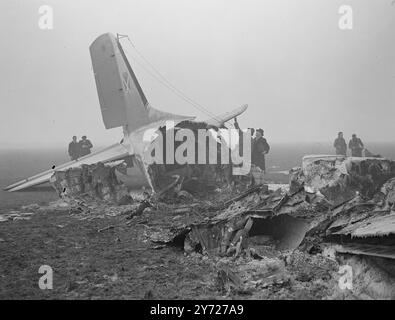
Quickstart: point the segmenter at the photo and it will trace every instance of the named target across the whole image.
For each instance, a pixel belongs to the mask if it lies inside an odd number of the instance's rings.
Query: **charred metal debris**
[[[264,184],[250,186],[251,176],[233,181],[223,179],[224,173],[211,176],[212,188],[204,189],[208,182],[203,173],[196,176],[185,174],[190,168],[182,168],[183,173],[172,171],[173,181],[159,193],[152,194],[145,190],[139,198],[130,194],[125,186],[117,180],[114,170],[123,168],[126,163],[100,164],[54,173],[52,184],[64,200],[71,201],[82,211],[89,206],[89,201],[94,201],[96,210],[100,210],[100,204],[109,203],[127,217],[128,225],[139,224],[145,226],[145,236],[157,249],[166,246],[175,246],[180,248],[188,255],[201,254],[218,259],[250,259],[258,261],[270,257],[285,257],[293,252],[304,252],[309,255],[331,256],[338,255],[364,257],[368,259],[383,259],[393,265],[395,257],[395,161],[379,158],[348,158],[340,156],[305,156],[301,168],[295,168],[290,171],[289,191],[270,188]],[[218,269],[219,282],[238,282],[237,278],[224,266]],[[200,169],[210,171],[211,167]]]

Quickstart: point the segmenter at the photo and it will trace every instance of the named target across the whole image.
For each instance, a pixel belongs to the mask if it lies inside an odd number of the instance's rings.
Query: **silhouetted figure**
[[[355,133],[354,135],[353,133],[352,138],[349,142],[349,149],[351,149],[351,153],[353,157],[362,157],[362,151],[364,148],[364,146],[360,138],[359,139]]]
[[[80,157],[87,155],[91,153],[91,149],[93,146],[90,140],[88,140],[86,136],[82,136],[82,140],[79,141],[80,153]]]
[[[262,129],[257,129],[256,132],[256,136],[253,141],[252,152],[252,163],[257,166],[264,171],[265,171],[265,154],[266,154],[270,151],[270,147],[266,140],[263,136],[264,132]]]
[[[337,137],[334,142],[334,146],[336,150],[336,154],[338,155],[342,155],[346,156],[347,152],[347,147],[346,142],[343,136],[343,132],[339,132]]]
[[[69,143],[68,150],[69,155],[72,161],[73,160],[77,160],[80,154],[80,146],[78,142],[77,141],[77,137],[75,136],[72,137],[72,142]]]

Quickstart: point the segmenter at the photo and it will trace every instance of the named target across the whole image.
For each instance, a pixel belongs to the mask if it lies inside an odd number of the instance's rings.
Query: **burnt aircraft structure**
[[[179,167],[172,165],[154,165],[147,160],[147,152],[152,144],[156,142],[156,136],[147,139],[147,132],[161,132],[177,131],[186,128],[196,132],[197,129],[216,130],[223,127],[226,122],[241,114],[247,109],[247,104],[224,114],[216,116],[201,122],[194,121],[195,117],[179,115],[161,111],[152,107],[144,93],[117,37],[109,32],[98,37],[90,46],[90,52],[103,121],[106,129],[122,127],[124,136],[120,142],[101,150],[33,176],[15,183],[4,189],[11,192],[48,182],[55,171],[64,171],[82,166],[108,162],[125,159],[129,165],[125,173],[117,171],[117,175],[122,182],[130,187],[148,186],[155,192],[160,192],[163,187],[180,175],[188,178],[214,176],[208,172],[218,172],[218,165],[213,164],[188,166]],[[173,128],[167,127],[167,123],[173,123]],[[180,141],[172,141],[176,144],[180,144]],[[215,139],[213,136],[207,139]]]
[[[268,247],[272,246],[276,251],[269,251],[277,260],[289,260],[288,252],[303,251],[310,255],[344,255],[347,263],[356,264],[356,279],[362,283],[372,273],[365,271],[383,269],[389,276],[380,287],[373,281],[367,284],[371,296],[395,299],[395,161],[379,157],[348,157],[341,155],[313,155],[304,157],[301,167],[290,170],[289,190],[271,189],[261,181],[254,186],[239,190],[224,186],[234,186],[233,175],[234,163],[222,161],[223,152],[230,153],[231,148],[227,141],[219,140],[212,134],[205,135],[203,140],[194,140],[194,150],[204,151],[205,163],[198,163],[199,153],[183,163],[168,163],[166,159],[174,157],[184,140],[174,138],[186,128],[193,137],[199,136],[199,131],[218,132],[226,122],[245,111],[246,105],[226,114],[200,122],[195,121],[193,117],[170,114],[152,108],[142,90],[117,38],[110,34],[103,34],[93,42],[90,49],[102,116],[106,128],[123,127],[124,137],[121,142],[105,149],[11,185],[6,190],[15,191],[50,181],[62,199],[71,204],[70,213],[78,215],[101,213],[106,210],[128,214],[128,225],[133,226],[141,216],[145,235],[156,246],[179,246],[187,255],[200,254],[221,259],[233,259],[248,256],[251,270],[240,264],[232,266],[252,273],[263,266],[255,262],[268,259]],[[153,192],[146,194],[141,202],[131,198],[128,187],[149,186]],[[228,267],[219,273],[225,282],[230,280],[240,286],[240,279],[227,268],[233,264],[226,260]],[[253,281],[254,288],[262,286],[262,282]],[[161,196],[170,195],[170,202],[165,202]],[[214,154],[209,152],[209,145],[214,146]],[[206,197],[196,196],[202,190]],[[147,140],[147,132],[154,133]],[[167,141],[173,142],[170,149]],[[157,160],[150,162],[151,156]],[[215,161],[208,161],[211,156]]]

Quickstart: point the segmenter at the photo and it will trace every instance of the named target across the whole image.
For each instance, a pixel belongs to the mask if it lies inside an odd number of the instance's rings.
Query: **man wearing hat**
[[[354,134],[353,133],[352,138],[349,142],[349,149],[351,150],[352,156],[353,157],[362,157],[362,150],[364,149],[364,145],[361,140],[362,139],[358,138],[356,134]]]
[[[270,147],[265,138],[263,137],[264,133],[263,128],[262,130],[261,128],[256,130],[256,136],[253,141],[252,152],[252,164],[256,165],[257,166],[264,171],[265,171],[265,154],[266,154],[270,151]]]
[[[80,146],[78,142],[77,141],[77,137],[75,136],[72,137],[72,142],[69,143],[68,150],[69,155],[72,161],[73,160],[77,160],[80,154]]]
[[[346,156],[347,152],[347,147],[346,142],[343,136],[343,132],[339,132],[337,137],[334,142],[334,146],[336,151],[336,155],[342,155]]]
[[[87,139],[87,136],[83,135],[85,136],[82,136],[82,140],[79,141],[80,151],[80,157],[87,155],[91,153],[91,150],[90,150],[93,146],[90,140]]]

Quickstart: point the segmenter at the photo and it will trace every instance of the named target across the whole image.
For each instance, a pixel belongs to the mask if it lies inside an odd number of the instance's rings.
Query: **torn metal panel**
[[[328,230],[330,232],[334,232],[349,225],[353,224],[359,221],[363,220],[367,218],[371,215],[371,210],[370,212],[368,207],[368,211],[358,211],[360,210],[353,211],[349,213],[345,212],[337,217],[334,222],[329,225]],[[363,210],[363,207],[358,207]]]
[[[307,195],[303,189],[291,195],[284,194],[280,191],[260,193],[249,190],[245,194],[244,198],[239,197],[237,202],[230,201],[225,203],[232,203],[227,208],[222,210],[214,217],[206,222],[189,226],[191,231],[186,240],[185,248],[191,249],[198,247],[210,254],[227,255],[237,250],[238,246],[242,248],[248,245],[247,239],[251,236],[264,235],[272,237],[276,243],[276,248],[281,250],[297,248],[303,240],[307,232],[316,225],[315,220],[322,220],[319,212],[313,209],[324,197],[315,195]],[[322,211],[327,211],[328,206],[321,206]]]
[[[383,210],[395,210],[395,179],[390,179],[383,185],[380,191],[380,195],[383,196],[382,203]]]
[[[360,197],[358,196],[350,200],[332,208],[330,214],[330,223],[327,229],[327,234],[333,233],[347,226],[363,220],[368,218],[372,216],[372,212],[378,209],[377,203],[373,201],[365,201]]]
[[[332,246],[337,252],[342,253],[348,253],[358,255],[363,255],[377,257],[387,258],[391,259],[395,259],[395,247],[392,246],[373,245],[369,244],[347,243],[349,244],[340,244]]]
[[[380,215],[366,218],[361,221],[353,223],[340,230],[341,231],[334,232],[334,234],[340,234],[349,235],[352,237],[358,237],[362,238],[371,237],[380,237],[387,236],[391,234],[395,234],[395,212],[387,215]]]
[[[60,197],[66,200],[70,199],[72,201],[81,197],[88,197],[92,199],[101,200],[114,203],[117,203],[126,197],[130,197],[127,188],[122,182],[118,180],[115,172],[117,169],[121,171],[125,169],[126,165],[123,161],[117,161],[113,163],[104,164],[100,162],[96,164],[88,165],[84,165],[79,168],[71,168],[66,171],[55,171],[50,181],[52,185],[58,193]]]
[[[356,210],[360,210],[371,209],[377,206],[377,203],[373,201],[364,201],[360,196],[356,196],[356,197],[332,207],[331,210],[333,216],[342,215],[343,215],[350,212],[355,212]]]
[[[371,199],[368,203],[359,197],[353,199],[346,203],[334,208],[331,220],[333,221],[328,227],[326,231],[326,241],[331,241],[338,252],[360,255],[389,258],[395,259],[395,213],[388,210],[382,210],[387,207],[383,200],[387,194],[382,190]]]
[[[388,179],[395,176],[395,162],[384,158],[369,158],[359,157],[361,158],[338,156],[324,155],[322,156],[304,156],[301,170],[291,170],[290,183],[291,189],[299,186],[303,186],[307,192],[315,193],[319,192],[335,205],[348,200],[356,196],[359,192],[364,196],[371,198]]]

